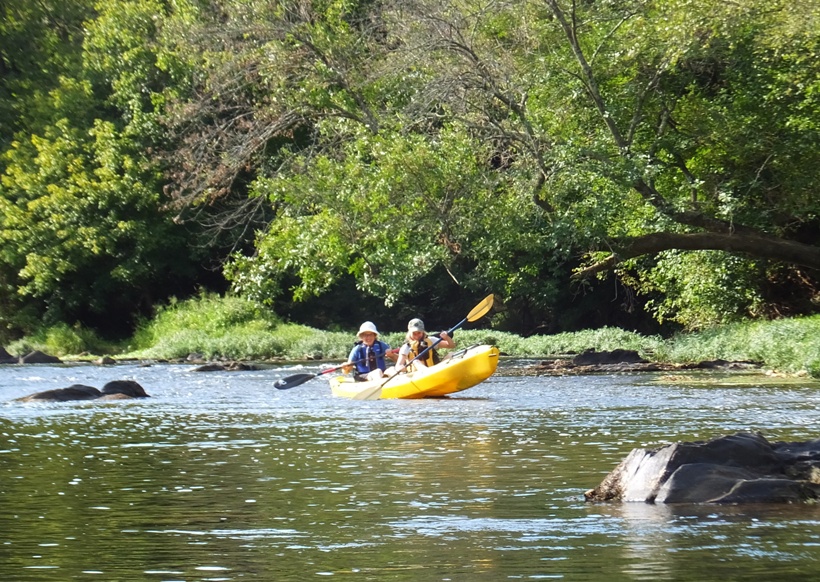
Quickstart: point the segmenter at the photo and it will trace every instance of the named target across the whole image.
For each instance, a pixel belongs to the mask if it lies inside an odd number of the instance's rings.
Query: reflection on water
[[[330,577],[363,580],[671,580],[813,578],[820,555],[820,514],[815,506],[721,507],[583,503],[583,491],[596,485],[633,447],[653,447],[679,440],[703,439],[740,430],[759,430],[772,441],[817,438],[817,384],[806,383],[760,385],[694,382],[669,385],[650,375],[536,378],[504,375],[504,365],[496,376],[459,396],[440,400],[359,402],[332,398],[324,377],[285,392],[273,389],[273,382],[295,372],[293,367],[250,372],[193,373],[190,366],[161,365],[119,367],[67,366],[0,366],[0,574],[8,580],[300,580]],[[79,383],[100,387],[112,379],[136,379],[153,398],[138,401],[19,404],[9,400],[34,392]]]

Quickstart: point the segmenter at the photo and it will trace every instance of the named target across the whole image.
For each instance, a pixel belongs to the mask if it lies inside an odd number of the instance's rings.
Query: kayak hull
[[[451,353],[438,364],[430,368],[405,374],[401,374],[387,381],[385,378],[369,382],[356,382],[350,377],[338,376],[330,379],[331,390],[334,396],[356,399],[413,399],[444,396],[465,390],[487,379],[495,372],[499,358],[499,350],[493,345],[477,345]]]

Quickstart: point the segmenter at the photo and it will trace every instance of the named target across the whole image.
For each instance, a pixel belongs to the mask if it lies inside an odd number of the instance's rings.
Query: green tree
[[[727,4],[691,1],[622,5],[603,19],[596,6],[580,9],[551,0],[546,3],[560,26],[575,63],[570,70],[587,98],[581,102],[595,113],[587,130],[599,134],[593,157],[579,151],[572,166],[594,161],[599,176],[616,179],[631,218],[612,223],[596,245],[610,250],[597,255],[581,275],[611,268],[630,258],[676,250],[687,251],[716,250],[719,266],[698,276],[674,276],[671,272],[684,270],[668,257],[648,270],[638,268],[639,289],[658,289],[657,282],[677,279],[676,287],[660,286],[666,292],[657,312],[692,326],[723,319],[719,293],[712,302],[696,289],[703,285],[726,288],[718,282],[726,276],[747,283],[729,293],[741,313],[749,314],[759,309],[760,297],[747,273],[758,270],[757,287],[767,278],[766,272],[731,256],[750,257],[774,266],[787,262],[795,269],[819,269],[820,249],[810,234],[818,230],[817,167],[820,138],[816,124],[820,67],[806,55],[818,54],[818,4],[766,3],[751,1]],[[716,317],[703,317],[711,311]]]
[[[573,246],[591,249],[590,262],[578,277],[614,268],[635,270],[628,280],[641,291],[659,291],[652,279],[670,259],[654,268],[652,261],[623,261],[637,257],[651,257],[666,250],[718,250],[724,258],[714,277],[734,270],[736,282],[761,286],[786,261],[795,270],[820,268],[820,251],[812,233],[818,232],[816,187],[818,154],[817,109],[818,65],[817,2],[800,5],[751,1],[724,5],[696,1],[666,2],[572,3],[549,0],[545,2],[496,4],[491,12],[455,11],[453,6],[420,2],[416,13],[423,26],[415,41],[441,53],[435,85],[447,89],[437,94],[458,116],[502,137],[505,150],[523,164],[507,172],[507,179],[525,178],[529,167],[537,205],[545,210],[553,228],[560,226]],[[680,285],[663,287],[669,302],[656,313],[689,325],[699,325],[697,296]],[[759,312],[759,294],[736,284],[733,302],[744,296],[743,310]],[[753,282],[743,274],[752,271],[750,261],[732,259],[728,254],[762,260],[771,267]],[[700,306],[717,314],[723,310],[700,298]]]
[[[281,293],[286,276],[296,276],[295,298],[326,291],[341,277],[354,274],[361,289],[392,302],[420,292],[430,277],[446,278],[467,289],[502,289],[510,298],[550,308],[556,299],[555,271],[574,256],[587,255],[577,278],[615,270],[624,282],[645,293],[664,295],[653,301],[657,316],[695,327],[727,317],[731,306],[748,314],[764,314],[762,290],[784,269],[816,271],[820,265],[817,183],[818,154],[818,2],[744,0],[723,5],[705,0],[590,2],[527,0],[481,6],[469,0],[311,1],[254,4],[226,1],[219,3],[219,23],[200,13],[184,50],[196,72],[193,92],[170,104],[171,126],[187,145],[177,150],[177,201],[189,209],[248,193],[244,212],[268,200],[262,224],[253,253],[237,255],[229,272],[237,288],[263,299]],[[696,293],[697,286],[729,292],[731,300],[720,304],[722,292]],[[704,255],[715,268],[685,269]]]
[[[8,147],[17,131],[41,127],[49,118],[50,110],[49,93],[61,84],[60,75],[67,71],[77,71],[81,66],[82,56],[83,22],[95,16],[93,0],[43,0],[36,2],[25,0],[4,0],[0,5],[0,101],[0,150]]]
[[[482,292],[490,286],[520,297],[545,298],[555,294],[537,278],[560,261],[543,257],[556,254],[556,239],[543,229],[543,214],[530,203],[530,195],[501,181],[496,165],[505,164],[492,142],[483,144],[467,122],[443,123],[449,112],[432,113],[418,104],[436,62],[414,63],[405,39],[399,39],[393,29],[400,6],[387,3],[355,2],[314,2],[286,3],[250,14],[243,5],[225,2],[220,13],[227,17],[216,25],[204,14],[187,52],[199,64],[198,99],[182,98],[171,106],[171,118],[185,145],[175,152],[176,168],[189,169],[176,177],[177,201],[188,209],[183,215],[196,215],[204,203],[227,199],[249,187],[250,200],[267,201],[274,214],[260,232],[253,255],[237,254],[227,271],[236,289],[264,301],[282,294],[284,281],[294,274],[299,282],[292,291],[296,300],[327,291],[344,277],[355,275],[360,289],[392,304],[437,280]],[[210,150],[194,147],[201,142],[215,145]],[[219,225],[242,221],[222,219]]]
[[[31,102],[16,113],[16,131],[0,159],[4,171],[0,183],[0,269],[3,284],[0,317],[8,334],[31,332],[34,323],[78,322],[112,333],[126,333],[137,315],[149,311],[151,304],[192,277],[191,251],[184,245],[183,233],[162,208],[160,167],[146,154],[164,144],[156,117],[168,75],[156,62],[156,57],[149,49],[161,12],[158,2],[129,2],[91,7],[80,0],[61,3],[61,13],[74,16],[65,29],[76,32],[61,43],[49,41],[52,30],[40,31],[36,23],[44,17],[40,10],[17,10],[19,29],[43,35],[31,43],[43,53],[43,62],[53,67],[46,83],[40,71],[19,70],[15,87],[30,87]],[[46,1],[38,5],[43,11],[50,7]]]

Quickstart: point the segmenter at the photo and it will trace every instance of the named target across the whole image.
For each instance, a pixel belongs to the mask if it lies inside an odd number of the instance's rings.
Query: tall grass
[[[133,347],[126,355],[130,357],[169,359],[183,358],[195,352],[206,358],[251,359],[285,358],[298,359],[307,357],[340,358],[347,355],[344,345],[345,339],[350,345],[350,336],[340,332],[326,332],[295,324],[285,324],[271,311],[257,304],[238,297],[204,294],[199,297],[180,302],[174,302],[158,311],[156,317],[140,326],[134,337]]]
[[[662,341],[659,336],[645,336],[616,328],[606,327],[599,329],[549,335],[538,335],[525,338],[511,333],[489,330],[474,329],[457,331],[456,336],[459,345],[484,344],[495,344],[503,354],[521,357],[545,357],[580,353],[588,349],[603,351],[618,349],[633,349],[645,356],[651,355]]]
[[[588,349],[607,351],[619,348],[635,350],[647,359],[660,362],[687,363],[705,360],[756,361],[771,369],[787,373],[805,372],[820,378],[820,316],[800,318],[734,323],[697,332],[679,334],[667,339],[607,327],[593,330],[526,337],[472,325],[470,329],[459,329],[454,336],[461,348],[473,344],[494,344],[505,354],[518,357],[553,357],[583,352]],[[186,301],[174,302],[159,310],[155,318],[142,323],[127,348],[118,349],[121,357],[164,359],[180,359],[196,352],[209,359],[222,358],[248,360],[321,358],[335,360],[345,359],[355,339],[355,332],[324,331],[302,325],[283,323],[271,310],[238,297],[204,294]],[[79,328],[62,325],[46,329],[6,347],[11,354],[22,355],[36,348],[60,356],[83,352],[108,353],[115,347],[106,344],[92,333]],[[383,333],[382,338],[395,348],[404,342],[405,331]]]
[[[663,360],[674,362],[692,362],[711,359],[744,360],[759,362],[772,369],[787,373],[807,372],[814,377],[820,377],[820,316],[765,321],[741,322],[713,328],[696,333],[678,335],[665,342],[655,355]]]
[[[119,346],[105,341],[92,331],[80,326],[70,326],[65,323],[43,328],[32,335],[10,343],[6,348],[9,353],[18,356],[23,356],[35,350],[61,357],[86,353],[101,355],[114,353],[119,350]]]

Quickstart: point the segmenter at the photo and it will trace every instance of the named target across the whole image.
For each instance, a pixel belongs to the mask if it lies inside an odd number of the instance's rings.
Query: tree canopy
[[[70,1],[85,23],[82,48],[69,41],[74,55],[60,87],[50,87],[51,115],[29,105],[6,140],[4,188],[0,202],[18,208],[0,227],[0,236],[14,244],[0,266],[4,290],[52,299],[62,273],[82,273],[83,256],[59,249],[73,245],[114,257],[119,233],[141,230],[104,220],[78,238],[58,222],[41,230],[68,233],[42,250],[41,241],[27,234],[40,215],[26,205],[51,199],[56,208],[90,205],[170,229],[149,238],[166,258],[175,222],[192,225],[211,242],[210,256],[231,252],[224,271],[236,291],[263,302],[306,299],[326,293],[352,277],[361,293],[393,306],[422,295],[434,299],[454,287],[476,295],[493,290],[515,305],[556,319],[570,289],[614,273],[622,287],[644,296],[646,306],[657,319],[696,328],[738,317],[804,312],[814,309],[820,263],[817,181],[820,151],[819,2],[674,0],[501,0],[296,0],[248,2],[240,0],[131,0],[112,7]],[[159,272],[139,255],[122,259],[122,281]],[[60,152],[47,172],[40,153],[46,149]],[[9,40],[21,32],[7,24],[0,32]],[[102,172],[103,159],[116,160],[117,171]],[[32,75],[29,83],[44,87],[53,80]],[[23,86],[3,81],[4,96]],[[6,69],[13,68],[15,55],[3,52]],[[72,110],[67,95],[85,95]],[[144,253],[151,246],[132,241]]]
[[[162,73],[150,48],[157,4],[148,2],[98,6],[85,0],[29,2],[11,0],[3,5],[6,14],[0,29],[3,68],[9,73],[0,83],[0,107],[16,112],[2,128],[0,164],[0,318],[4,335],[30,331],[42,323],[80,323],[116,334],[128,329],[137,316],[149,313],[153,301],[166,297],[162,288],[176,289],[179,282],[191,278],[191,251],[186,250],[181,231],[162,210],[162,171],[151,151],[163,142],[156,120],[156,91],[163,90]]]

